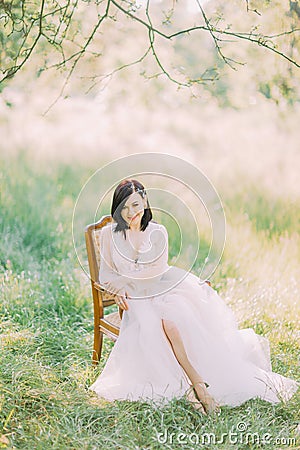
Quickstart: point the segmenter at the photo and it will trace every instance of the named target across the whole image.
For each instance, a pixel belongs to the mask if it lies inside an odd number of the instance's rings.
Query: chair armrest
[[[100,284],[99,282],[93,282],[93,284],[96,290],[101,291],[99,292],[104,292],[105,290]]]
[[[108,291],[104,288],[103,288],[99,282],[93,282],[93,286],[97,291],[102,293],[101,298],[101,302],[104,307],[114,305],[112,304],[116,304],[115,294],[113,294]],[[119,308],[119,312],[121,317],[122,317],[122,312],[120,312],[121,308]]]

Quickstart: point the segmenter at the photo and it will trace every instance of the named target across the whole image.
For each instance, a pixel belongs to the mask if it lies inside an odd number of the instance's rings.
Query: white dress
[[[124,287],[132,298],[128,300],[129,308],[124,311],[119,335],[102,372],[89,389],[96,392],[100,397],[112,401],[118,399],[149,401],[155,404],[163,404],[174,398],[183,397],[190,386],[190,381],[176,359],[162,326],[162,319],[168,319],[174,322],[181,335],[189,360],[196,370],[209,385],[208,391],[220,405],[236,406],[251,398],[258,397],[272,403],[288,400],[297,390],[299,385],[296,381],[273,372],[270,361],[269,343],[267,339],[254,333],[252,329],[238,330],[237,323],[231,310],[224,302],[213,288],[206,283],[201,284],[195,275],[168,265],[168,236],[165,226],[151,221],[144,232],[138,263],[128,256],[132,250],[129,239],[124,239],[123,232],[114,232],[115,223],[104,227],[101,232],[101,254],[100,283],[104,285],[109,281],[115,285]]]

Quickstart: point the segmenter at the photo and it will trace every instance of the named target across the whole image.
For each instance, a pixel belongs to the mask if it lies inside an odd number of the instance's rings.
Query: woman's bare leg
[[[194,388],[201,403],[203,403],[206,409],[210,411],[216,409],[216,405],[214,399],[211,397],[206,388],[204,382],[202,378],[192,365],[189,360],[185,350],[184,345],[179,332],[176,326],[172,321],[163,319],[162,322],[164,331],[170,343],[176,358],[190,380]]]

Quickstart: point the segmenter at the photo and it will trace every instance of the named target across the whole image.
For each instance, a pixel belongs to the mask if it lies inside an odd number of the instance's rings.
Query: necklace
[[[143,237],[142,235],[142,239],[135,239],[136,242],[133,242],[133,236],[137,236],[140,234],[133,233],[133,234],[129,232],[128,235],[129,242],[134,252],[133,255],[133,259],[132,257],[135,266],[135,270],[139,270],[138,262],[140,257],[140,249],[142,245],[143,241]]]
[[[140,252],[136,251],[136,255],[134,259],[134,269],[135,271],[139,271],[140,270],[140,266],[138,260],[139,262],[139,253]]]

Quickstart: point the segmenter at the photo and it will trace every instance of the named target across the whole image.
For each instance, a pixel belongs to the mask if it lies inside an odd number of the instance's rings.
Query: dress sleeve
[[[118,289],[122,289],[130,285],[131,280],[124,274],[121,275],[117,270],[113,262],[111,252],[111,239],[112,241],[111,232],[111,227],[107,226],[101,230],[100,241],[100,260],[99,281],[101,285],[105,288],[105,283],[112,283],[113,286]]]

